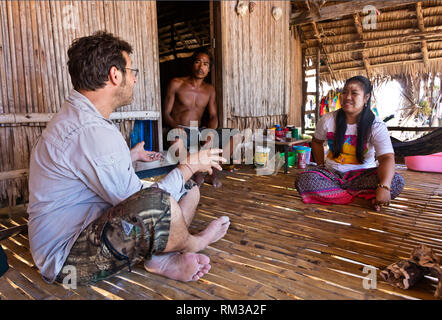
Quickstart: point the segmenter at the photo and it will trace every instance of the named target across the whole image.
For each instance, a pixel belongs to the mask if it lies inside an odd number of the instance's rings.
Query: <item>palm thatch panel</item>
[[[402,3],[395,1],[394,6],[387,8],[383,7],[377,10],[375,19],[362,11],[363,3],[349,14],[341,15],[336,11],[336,18],[330,18],[331,7],[346,4],[351,6],[350,2],[342,1],[292,1],[293,14],[298,16],[303,12],[317,12],[310,15],[310,20],[306,20],[298,26],[301,33],[302,44],[305,51],[305,57],[309,61],[307,69],[313,69],[316,64],[317,47],[320,48],[320,81],[330,83],[334,80],[342,81],[349,77],[360,74],[367,75],[373,80],[380,77],[387,78],[402,75],[438,74],[442,69],[440,68],[442,56],[442,1],[410,1]],[[321,19],[321,12],[328,12],[327,18]],[[380,5],[386,6],[386,2],[379,1]],[[320,11],[328,6],[327,10]]]

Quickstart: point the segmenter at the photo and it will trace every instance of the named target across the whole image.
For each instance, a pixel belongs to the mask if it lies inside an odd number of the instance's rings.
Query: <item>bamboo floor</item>
[[[11,269],[0,279],[0,298],[5,299],[162,299],[196,300],[201,299],[220,300],[240,299],[281,300],[304,299],[355,299],[359,300],[384,299],[392,300],[413,299],[434,299],[433,294],[438,280],[427,276],[410,290],[401,290],[386,283],[379,276],[379,272],[391,263],[408,258],[413,248],[422,243],[432,248],[438,256],[442,258],[442,199],[441,174],[413,172],[399,165],[397,170],[405,177],[406,185],[401,195],[379,213],[362,200],[346,206],[305,205],[293,185],[297,169],[289,169],[287,176],[281,172],[274,176],[257,176],[252,168],[245,167],[233,172],[221,172],[223,187],[217,190],[205,184],[201,189],[201,200],[190,230],[194,233],[200,231],[213,219],[225,215],[230,217],[231,225],[226,237],[202,251],[210,257],[212,266],[210,272],[197,282],[183,283],[147,273],[139,264],[131,272],[125,271],[93,286],[67,290],[61,284],[48,284],[44,282],[31,257],[27,235],[20,235],[1,241]],[[364,289],[364,280],[370,274],[363,272],[366,267],[377,268],[376,289]],[[26,218],[18,216],[8,220],[0,220],[0,228],[6,228],[26,223]],[[365,280],[370,285],[374,282]]]

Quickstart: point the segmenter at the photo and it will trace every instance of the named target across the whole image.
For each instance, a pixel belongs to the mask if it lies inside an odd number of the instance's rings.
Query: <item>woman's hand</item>
[[[391,199],[391,195],[390,191],[384,188],[380,187],[379,186],[376,190],[376,197],[372,202],[376,211],[380,211],[382,206],[389,206]]]
[[[145,142],[143,141],[134,146],[134,148],[130,150],[131,160],[132,162],[137,161],[142,161],[149,162],[161,159],[161,154],[156,152],[143,150],[145,149],[144,148]]]
[[[379,183],[388,187],[391,188],[391,183],[395,172],[395,168],[394,153],[385,154],[378,157],[377,159],[379,162],[378,173]],[[376,190],[376,197],[373,201],[374,206],[377,212],[381,210],[381,206],[388,206],[391,200],[391,195],[390,191],[385,188],[378,186]]]

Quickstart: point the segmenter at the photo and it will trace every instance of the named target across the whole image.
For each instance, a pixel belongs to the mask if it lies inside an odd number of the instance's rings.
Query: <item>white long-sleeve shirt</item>
[[[135,173],[132,165],[129,148],[119,130],[111,121],[104,118],[87,98],[74,90],[67,99],[60,110],[49,123],[33,149],[30,162],[29,189],[29,204],[28,209],[29,217],[28,228],[31,252],[35,263],[47,281],[52,282],[60,271],[73,245],[82,231],[108,209],[142,189],[142,183]],[[181,172],[177,168],[170,173],[165,181],[158,184],[160,188],[168,192],[177,200],[185,190]]]

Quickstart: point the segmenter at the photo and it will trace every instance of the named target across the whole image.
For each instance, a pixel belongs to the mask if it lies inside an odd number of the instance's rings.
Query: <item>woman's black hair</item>
[[[357,123],[357,139],[356,156],[358,161],[362,164],[364,161],[364,146],[367,141],[367,137],[370,130],[375,119],[375,115],[371,110],[372,86],[370,82],[366,77],[360,76],[356,76],[347,80],[344,87],[350,83],[356,81],[360,83],[363,89],[365,95],[369,94],[369,98],[362,111],[358,116]],[[341,109],[337,112],[333,148],[333,157],[337,158],[342,152],[343,145],[345,140],[345,134],[347,127],[346,115],[343,109]]]

